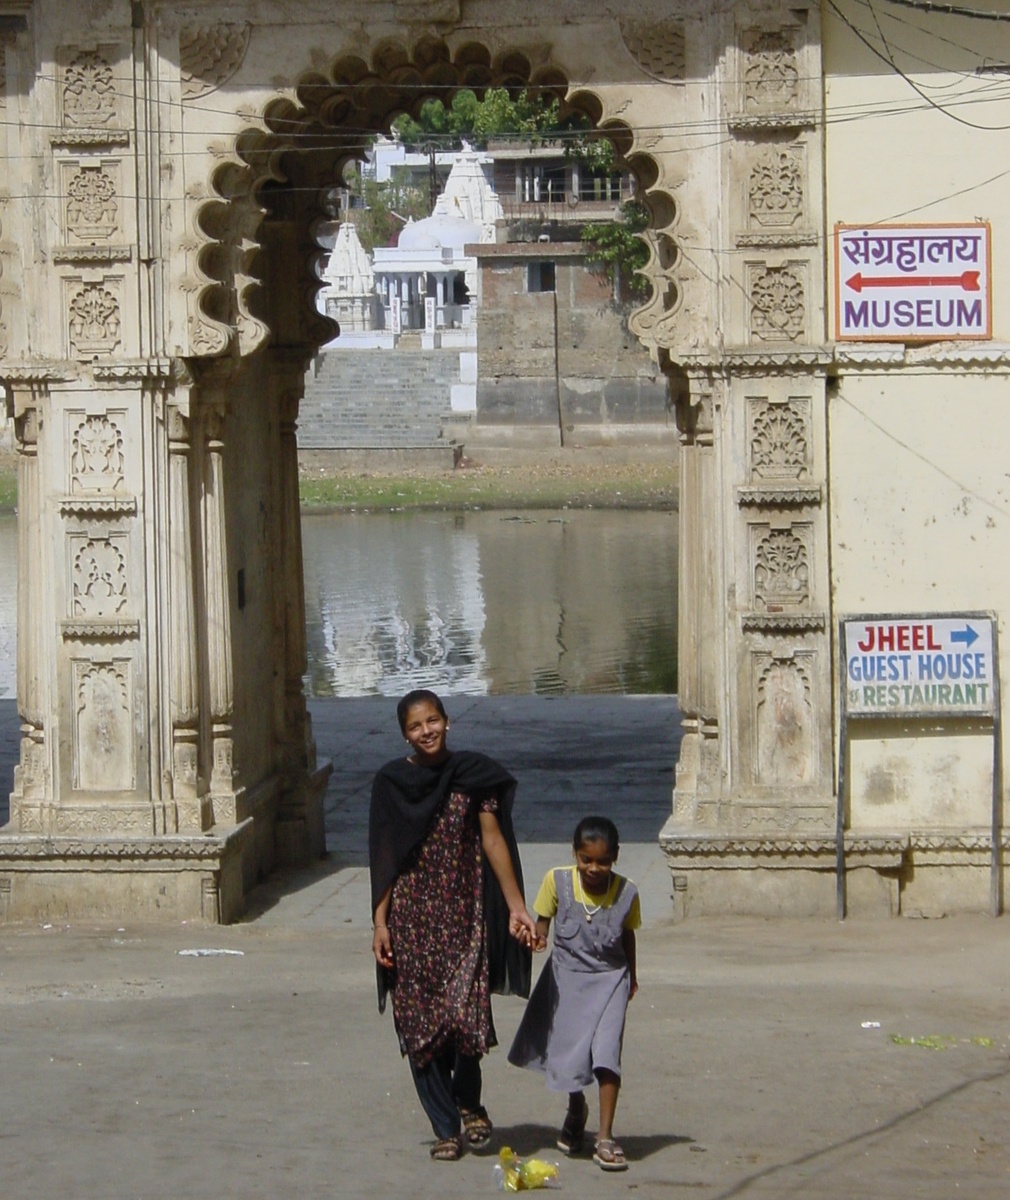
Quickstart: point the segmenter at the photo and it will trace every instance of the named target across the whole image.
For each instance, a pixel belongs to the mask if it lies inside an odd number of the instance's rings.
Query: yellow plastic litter
[[[511,1148],[506,1146],[499,1151],[499,1163],[495,1166],[494,1171],[499,1190],[511,1193],[548,1187],[558,1184],[559,1170],[558,1164],[535,1158],[522,1159],[516,1155]]]

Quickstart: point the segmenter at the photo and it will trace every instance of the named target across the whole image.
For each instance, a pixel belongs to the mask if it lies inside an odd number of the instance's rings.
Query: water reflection
[[[456,694],[520,694],[673,693],[676,689],[676,615],[677,517],[670,513],[575,509],[556,514],[484,512],[308,516],[303,523],[309,651],[308,691],[312,696],[397,695],[413,686],[429,686]]]
[[[307,692],[311,697],[398,695],[413,686],[431,686],[452,694],[639,694],[676,692],[677,516],[671,513],[580,510],[553,514],[484,512],[306,516],[303,521],[308,648]],[[16,696],[16,517],[4,516],[0,526],[0,697]]]

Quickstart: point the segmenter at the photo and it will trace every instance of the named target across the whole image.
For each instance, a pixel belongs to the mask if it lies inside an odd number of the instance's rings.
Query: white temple
[[[322,275],[325,286],[323,293],[324,313],[338,321],[342,335],[375,329],[376,312],[375,281],[370,260],[360,241],[354,224],[346,220],[340,224],[333,247]]]
[[[379,328],[394,336],[405,330],[421,330],[430,335],[442,330],[469,329],[478,280],[476,258],[465,254],[466,245],[495,242],[495,223],[505,215],[491,183],[491,159],[468,148],[458,154],[431,216],[405,224],[395,248],[376,248],[370,265],[350,222],[343,223],[323,274],[326,285],[321,297],[326,313],[339,320],[342,335]]]

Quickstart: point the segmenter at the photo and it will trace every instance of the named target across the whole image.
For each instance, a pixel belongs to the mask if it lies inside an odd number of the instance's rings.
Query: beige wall
[[[882,33],[907,81],[868,50],[828,7],[824,21],[826,124],[826,224],[874,222],[992,222],[993,342],[839,348],[838,383],[829,396],[832,597],[835,620],[860,612],[930,613],[993,610],[1004,632],[1010,594],[1010,482],[1005,445],[1010,382],[1005,352],[1010,330],[1010,190],[1005,179],[986,182],[1001,171],[1010,104],[991,76],[973,74],[994,55],[994,38],[1008,26],[880,6],[877,13]],[[951,721],[924,726],[893,721],[854,728],[850,793],[853,829],[989,826],[992,746],[986,727]],[[839,0],[838,8],[875,43],[880,39],[866,6]],[[1010,674],[1005,654],[1000,683],[1005,693]]]

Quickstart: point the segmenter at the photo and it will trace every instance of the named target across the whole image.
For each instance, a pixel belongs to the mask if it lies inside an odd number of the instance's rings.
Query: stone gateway
[[[686,732],[663,843],[673,871],[677,912],[834,913],[836,878],[837,620],[847,612],[1003,610],[1007,598],[1006,375],[1008,196],[987,190],[991,143],[909,97],[862,30],[858,3],[570,0],[550,6],[510,0],[0,0],[0,370],[19,450],[18,699],[22,739],[8,825],[0,835],[0,913],[9,918],[112,915],[234,920],[249,889],[276,863],[303,863],[320,853],[327,766],[318,764],[302,688],[306,657],[295,428],[308,362],[335,330],[317,310],[318,227],[333,180],[396,115],[462,87],[527,87],[556,95],[612,138],[650,211],[649,297],[630,322],[664,377],[678,419],[681,484],[680,697]],[[943,731],[869,729],[854,748],[843,809],[849,912],[932,913],[988,907],[993,879],[1002,906],[1002,822],[978,804],[991,790],[986,739],[957,724]],[[828,232],[837,222],[878,223],[926,207],[932,224],[986,217],[993,229],[993,341],[832,344]],[[1010,123],[1006,99],[969,104],[988,45],[979,21],[884,5],[880,28],[902,69],[955,78],[980,126]],[[943,164],[958,160],[958,190]]]

